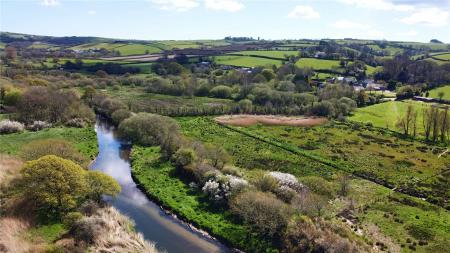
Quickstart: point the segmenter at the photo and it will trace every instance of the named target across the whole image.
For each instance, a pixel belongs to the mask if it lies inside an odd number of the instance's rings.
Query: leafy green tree
[[[87,187],[85,179],[84,181],[85,170],[74,162],[52,155],[47,155],[36,160],[30,161],[25,164],[21,172],[22,176],[20,183],[24,195],[32,201],[42,210],[53,212],[57,214],[64,213],[75,208],[84,200]]]
[[[85,178],[87,187],[87,196],[88,198],[98,202],[101,202],[102,195],[108,195],[114,197],[120,193],[121,189],[120,185],[113,178],[106,174],[99,171],[88,171]]]

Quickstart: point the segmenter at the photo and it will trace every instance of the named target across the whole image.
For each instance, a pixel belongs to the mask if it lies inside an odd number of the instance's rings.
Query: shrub
[[[21,123],[16,121],[4,120],[2,121],[0,121],[0,134],[7,134],[21,132],[24,130],[24,125]]]
[[[102,195],[106,195],[114,197],[120,193],[121,189],[120,185],[113,178],[106,174],[99,171],[87,171],[85,178],[86,181],[88,194],[87,195],[88,198],[95,201],[100,202]]]
[[[74,118],[69,120],[64,124],[69,127],[82,128],[86,127],[89,124],[82,119],[80,118]]]
[[[174,154],[172,158],[174,162],[177,167],[184,167],[192,164],[196,159],[196,155],[194,150],[190,148],[181,148]]]
[[[20,153],[22,158],[27,161],[35,160],[43,156],[50,155],[54,155],[62,158],[71,160],[77,163],[82,164],[86,162],[86,160],[81,153],[80,153],[73,147],[71,143],[65,140],[61,139],[45,139],[43,140],[36,140],[29,143],[23,146]]]
[[[177,122],[171,118],[154,114],[144,113],[139,113],[134,115],[120,123],[118,130],[120,137],[141,145],[148,146],[160,145],[163,152],[169,157],[178,150],[182,140],[179,130],[179,126]]]
[[[230,87],[222,85],[219,85],[211,89],[209,93],[214,97],[219,98],[230,98],[231,96],[232,90]]]
[[[273,192],[278,188],[278,184],[277,180],[273,177],[268,175],[263,175],[263,176],[258,178],[258,179],[253,182],[256,188],[264,192]]]
[[[44,121],[34,121],[33,123],[27,126],[27,129],[31,131],[38,131],[42,130],[46,128],[51,128],[52,126],[52,124]]]
[[[79,220],[84,216],[79,212],[68,212],[63,218],[63,223],[66,228],[70,228]]]
[[[290,188],[298,192],[302,191],[306,187],[297,181],[299,180],[293,175],[288,173],[279,172],[273,171],[275,172],[269,172],[269,175],[277,180],[278,184],[281,186],[289,187]]]
[[[281,235],[286,227],[291,213],[291,211],[289,207],[270,193],[247,191],[237,195],[236,197],[231,200],[230,207],[232,212],[242,218],[244,222],[254,227],[259,232],[270,236],[277,235]]]
[[[343,237],[328,224],[321,220],[310,221],[307,217],[301,220],[293,222],[289,225],[283,240],[283,251],[287,253],[306,252],[334,252],[339,253],[354,252],[352,253],[361,252],[368,252],[366,249],[352,242],[348,239]]]
[[[112,113],[111,118],[113,122],[115,125],[119,125],[122,121],[132,116],[132,114],[129,110],[125,109],[118,109]]]

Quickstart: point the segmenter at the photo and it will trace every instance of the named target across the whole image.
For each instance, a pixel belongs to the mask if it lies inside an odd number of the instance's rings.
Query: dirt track
[[[291,126],[298,126],[309,127],[314,126],[321,125],[327,122],[327,118],[315,117],[292,117],[272,115],[229,115],[225,116],[220,116],[215,118],[215,121],[219,123],[224,124],[238,126],[250,126],[256,124],[270,125]]]

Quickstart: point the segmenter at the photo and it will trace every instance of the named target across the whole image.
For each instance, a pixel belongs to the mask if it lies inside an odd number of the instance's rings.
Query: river
[[[111,176],[117,180],[122,187],[122,191],[116,198],[108,200],[110,204],[135,221],[135,225],[136,230],[144,235],[145,239],[156,243],[158,249],[167,251],[169,253],[201,253],[230,252],[225,246],[216,241],[211,239],[192,229],[186,224],[170,215],[166,214],[160,207],[146,197],[138,188],[131,176],[131,167],[129,157],[129,147],[117,139],[113,128],[108,123],[98,120],[95,126],[99,148],[99,153],[96,159],[91,166],[91,169],[97,169]]]

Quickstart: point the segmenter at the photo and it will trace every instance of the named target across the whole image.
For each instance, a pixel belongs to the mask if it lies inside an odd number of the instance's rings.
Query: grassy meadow
[[[226,65],[242,67],[248,67],[267,66],[271,66],[275,65],[279,67],[282,63],[282,61],[280,60],[269,59],[257,57],[245,56],[232,56],[223,55],[219,56],[215,56],[215,62],[222,65]]]
[[[445,85],[447,86],[438,87],[440,88],[433,89],[429,91],[429,97],[434,98],[439,98],[439,93],[442,92],[444,93],[444,96],[441,98],[445,100],[450,100],[450,85]]]
[[[233,54],[241,54],[247,56],[257,56],[270,57],[275,58],[284,59],[288,58],[285,56],[297,56],[299,52],[300,51],[295,51],[289,50],[285,51],[265,50],[260,50],[258,51],[243,51],[232,53]]]
[[[404,115],[409,105],[413,105],[414,109],[419,112],[418,115],[418,125],[417,125],[419,133],[423,131],[422,120],[422,110],[427,108],[431,105],[426,103],[407,100],[408,101],[391,101],[374,105],[356,109],[353,115],[349,117],[349,120],[354,121],[365,123],[369,122],[378,127],[382,127],[390,129],[390,130],[399,131],[395,126],[395,125],[399,118]]]

